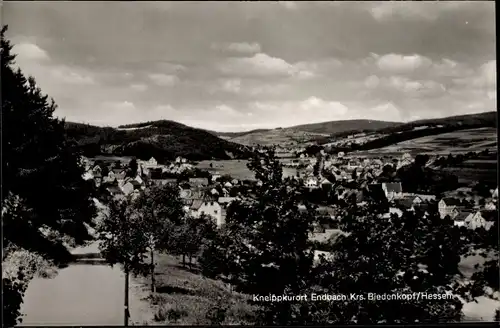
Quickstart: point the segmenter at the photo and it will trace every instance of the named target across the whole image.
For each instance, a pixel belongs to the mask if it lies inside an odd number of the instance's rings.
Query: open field
[[[291,145],[304,144],[308,142],[315,137],[328,136],[327,134],[305,132],[284,128],[286,129],[276,129],[264,131],[253,132],[245,135],[232,138],[226,140],[237,143],[245,145],[253,145],[257,144],[264,145],[271,145],[275,144],[286,145]]]
[[[198,163],[197,168],[205,170],[214,173],[216,172],[222,175],[228,174],[237,179],[244,180],[246,179],[251,180],[255,180],[254,173],[248,169],[246,165],[249,162],[246,160],[222,160],[220,161],[202,161]],[[287,168],[283,167],[284,176],[293,176],[297,174],[297,170],[293,168]],[[209,167],[212,163],[213,168]]]
[[[408,152],[412,154],[426,153],[430,154],[441,155],[452,153],[459,153],[476,152],[488,149],[491,151],[496,151],[497,145],[497,129],[491,128],[483,128],[479,129],[464,130],[424,137],[406,141],[382,148],[367,151],[373,153],[381,153],[383,154]]]
[[[217,304],[228,307],[223,324],[252,324],[252,314],[255,310],[247,301],[250,297],[230,290],[227,284],[221,281],[205,278],[195,270],[182,267],[182,262],[175,257],[164,254],[157,254],[156,280],[157,286],[156,293],[147,297],[151,305],[152,319],[141,323],[151,325],[169,324],[184,325],[209,325],[213,323],[205,316]],[[141,278],[142,288],[150,290],[150,277]]]

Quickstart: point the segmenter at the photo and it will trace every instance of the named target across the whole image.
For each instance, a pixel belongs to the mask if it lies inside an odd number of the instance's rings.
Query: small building
[[[304,184],[305,184],[306,187],[313,188],[318,186],[318,181],[317,179],[313,177],[310,177],[306,179]]]
[[[239,184],[239,180],[235,179],[234,178],[231,182],[233,186],[238,185]]]
[[[498,213],[495,211],[478,211],[473,214],[468,216],[465,220],[465,226],[470,229],[484,228],[488,230],[492,227],[497,218]]]
[[[226,182],[224,185],[224,187],[229,188],[233,187],[233,186],[230,182]]]
[[[208,186],[209,183],[208,178],[189,178],[189,183],[196,186]]]
[[[219,197],[218,199],[218,203],[223,206],[227,206],[228,205],[232,202],[238,199],[236,198],[238,197]]]
[[[464,208],[464,207],[459,199],[448,197],[441,199],[438,204],[438,210],[441,218],[443,218],[449,215],[452,219],[457,216],[459,212],[461,212]]]
[[[388,212],[382,215],[382,218],[388,219],[391,218],[392,215],[395,214],[399,217],[401,217],[403,215],[403,211],[398,208],[392,207],[390,207]]]
[[[402,198],[403,194],[402,186],[400,182],[395,183],[395,182],[391,183],[382,183],[382,188],[385,194],[387,199],[390,200],[398,199]]]
[[[129,179],[121,188],[123,192],[125,195],[129,195],[136,190],[140,190],[141,188],[141,184],[135,180]]]
[[[211,216],[214,220],[217,227],[223,226],[224,222],[222,212],[222,208],[218,202],[214,201],[201,201],[197,200],[193,202],[193,206],[191,207],[193,216],[198,217],[205,215]]]
[[[153,157],[152,156],[149,160],[144,163],[146,167],[156,167],[158,164],[157,160]]]
[[[325,178],[325,179],[322,180],[321,184],[321,188],[325,190],[329,190],[331,189],[333,185],[329,180]]]

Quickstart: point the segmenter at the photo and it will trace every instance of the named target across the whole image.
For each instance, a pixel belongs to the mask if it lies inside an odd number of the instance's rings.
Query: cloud
[[[13,52],[16,53],[21,60],[34,60],[32,61],[48,60],[49,56],[47,52],[35,44],[31,43],[22,43],[15,45],[13,48]]]
[[[218,44],[216,43],[212,44],[212,49],[232,52],[243,53],[243,54],[248,53],[257,53],[261,52],[261,48],[260,44],[255,42],[253,43],[242,42],[240,43],[236,43]]]
[[[294,10],[298,9],[298,3],[294,1],[278,1],[278,5],[279,4],[289,10]]]
[[[446,87],[442,84],[431,80],[413,80],[402,76],[380,77],[372,75],[365,79],[364,84],[368,89],[378,89],[382,91],[393,90],[403,93],[403,96],[414,97],[426,97],[440,95],[446,91]]]
[[[291,76],[301,78],[308,78],[314,75],[311,71],[305,69],[300,65],[293,65],[280,58],[270,56],[264,53],[258,53],[251,57],[237,58],[230,58],[218,65],[220,71],[225,74],[252,76]]]
[[[130,85],[130,88],[136,91],[142,92],[147,90],[148,88],[149,87],[145,84],[137,83],[139,84],[134,84]]]
[[[92,85],[96,84],[95,78],[86,73],[79,73],[73,68],[65,66],[58,66],[50,69],[50,74],[57,82],[65,84],[84,85]]]
[[[472,74],[468,76],[454,79],[453,81],[458,85],[466,86],[479,89],[492,89],[496,90],[496,60],[491,60],[481,65],[477,71]]]
[[[387,71],[394,72],[404,73],[413,72],[420,68],[426,68],[432,66],[432,60],[426,57],[417,54],[409,55],[404,55],[391,53],[381,56],[375,55],[377,65],[379,69]]]
[[[149,73],[149,78],[155,83],[160,86],[172,86],[176,85],[179,81],[179,80],[178,76],[159,73],[151,73],[150,75]]]
[[[241,79],[221,79],[223,80],[219,80],[218,85],[214,88],[211,89],[212,92],[216,92],[220,90],[220,91],[237,94],[241,92],[242,87],[242,83]]]
[[[444,13],[457,10],[464,10],[472,4],[468,1],[426,2],[385,1],[383,2],[377,2],[369,3],[368,9],[374,19],[380,22],[395,20],[417,20],[432,21],[436,20]]]

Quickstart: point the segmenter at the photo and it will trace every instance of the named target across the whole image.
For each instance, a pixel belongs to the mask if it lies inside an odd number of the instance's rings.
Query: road
[[[105,264],[71,264],[66,268],[59,270],[58,275],[52,279],[35,278],[29,285],[25,295],[22,310],[24,315],[22,325],[123,325],[124,281],[124,276],[119,267],[112,268]],[[97,251],[97,244],[88,247],[76,249],[72,253],[91,253]]]

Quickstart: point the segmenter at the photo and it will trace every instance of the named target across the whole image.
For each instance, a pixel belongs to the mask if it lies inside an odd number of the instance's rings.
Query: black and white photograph
[[[2,271],[3,327],[40,326],[253,325],[257,326],[446,324],[500,322],[497,109],[495,1],[5,1],[0,4],[1,45]]]

